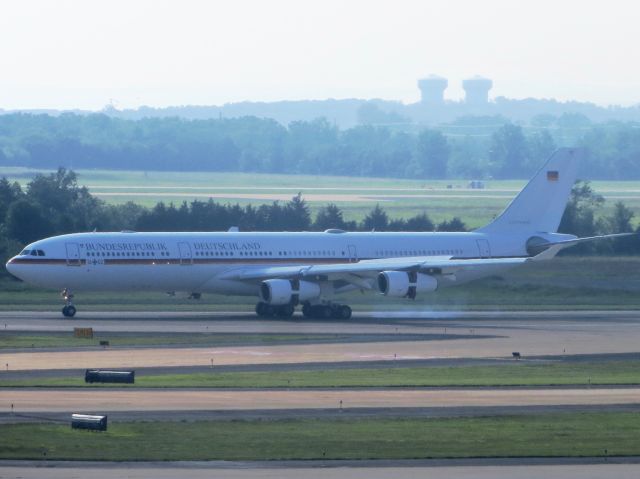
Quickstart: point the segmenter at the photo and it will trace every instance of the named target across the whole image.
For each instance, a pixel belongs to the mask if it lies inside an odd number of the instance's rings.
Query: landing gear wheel
[[[295,309],[294,305],[288,304],[290,305],[283,305],[278,307],[277,310],[277,316],[279,317],[286,318],[290,318],[294,315]]]
[[[338,315],[339,319],[350,319],[352,315],[352,310],[349,306],[345,305],[343,305],[338,308]]]
[[[333,315],[332,308],[329,306],[320,305],[316,305],[315,307],[314,305],[314,317],[321,319],[331,319]]]
[[[65,305],[62,310],[63,316],[68,317],[73,317],[76,313],[76,309],[72,302],[74,296],[71,291],[66,287],[61,293],[61,295],[65,301]]]
[[[313,318],[313,308],[309,303],[305,303],[302,308],[302,312],[304,317],[307,318]]]
[[[263,302],[259,302],[256,306],[256,314],[261,317],[273,317],[278,313],[278,309],[274,306]]]
[[[257,315],[261,317],[267,316],[266,315],[266,310],[268,305],[266,303],[262,302],[258,302],[255,309]]]

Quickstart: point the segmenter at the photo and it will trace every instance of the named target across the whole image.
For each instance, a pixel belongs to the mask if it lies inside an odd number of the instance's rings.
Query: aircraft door
[[[69,266],[80,266],[81,264],[80,254],[79,247],[77,243],[65,243],[66,253],[67,254],[66,263]]]
[[[348,248],[349,262],[356,262],[358,261],[357,250],[355,245],[348,245]]]
[[[192,255],[191,248],[189,244],[185,242],[178,243],[180,258],[180,265],[192,265]]]
[[[480,239],[476,241],[478,246],[479,254],[480,258],[490,258],[491,256],[490,244],[489,244],[488,240]]]

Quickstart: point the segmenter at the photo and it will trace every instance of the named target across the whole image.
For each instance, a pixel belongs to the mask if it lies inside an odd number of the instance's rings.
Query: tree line
[[[61,165],[69,169],[86,169],[90,168],[183,171],[225,171],[314,174],[432,179],[447,178],[528,178],[558,145],[587,146],[587,156],[581,165],[591,179],[640,179],[640,129],[636,123],[613,122],[593,124],[577,115],[562,123],[545,123],[543,116],[532,126],[524,128],[501,117],[463,117],[446,126],[417,130],[366,124],[343,130],[324,118],[308,121],[293,121],[286,127],[272,119],[251,117],[192,120],[176,118],[148,118],[129,120],[100,114],[80,115],[68,113],[56,116],[15,113],[0,115],[0,165],[53,169]]]
[[[140,231],[225,231],[232,227],[238,227],[243,231],[321,231],[334,228],[355,231],[466,231],[466,226],[459,217],[435,225],[425,212],[407,219],[390,218],[380,205],[376,205],[360,222],[344,220],[342,211],[334,204],[323,206],[313,218],[309,208],[300,193],[285,203],[276,202],[257,206],[219,203],[212,200],[185,202],[179,205],[160,203],[149,209],[131,202],[121,205],[111,205],[91,195],[86,187],[78,185],[76,173],[60,167],[55,173],[45,175],[39,174],[23,189],[17,182],[11,183],[5,178],[0,179],[0,252],[3,264],[26,244],[45,237],[74,232],[135,230]],[[588,183],[578,182],[574,187],[559,230],[580,236],[632,231],[633,212],[621,202],[615,203],[613,215],[604,217],[597,215],[605,200],[594,192]],[[572,250],[575,254],[592,252],[634,254],[640,253],[640,242],[635,237],[619,240],[614,246],[611,242],[592,243]]]

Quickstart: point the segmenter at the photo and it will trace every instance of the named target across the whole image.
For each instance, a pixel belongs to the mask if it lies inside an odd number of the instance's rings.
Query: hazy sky
[[[457,100],[462,94],[459,81],[477,73],[494,79],[493,96],[575,99],[603,104],[634,104],[640,102],[640,5],[637,1],[535,0],[354,1],[350,0],[116,1],[0,0],[0,108],[78,108],[99,109],[111,101],[119,108],[147,105],[219,104],[243,100],[268,101],[288,99],[381,98],[413,102],[418,100],[417,78],[434,72],[450,79],[446,97]]]

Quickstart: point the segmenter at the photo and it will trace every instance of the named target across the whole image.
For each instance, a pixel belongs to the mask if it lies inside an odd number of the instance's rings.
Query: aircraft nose
[[[9,259],[5,266],[8,272],[15,276],[16,276],[16,266],[15,257]]]

